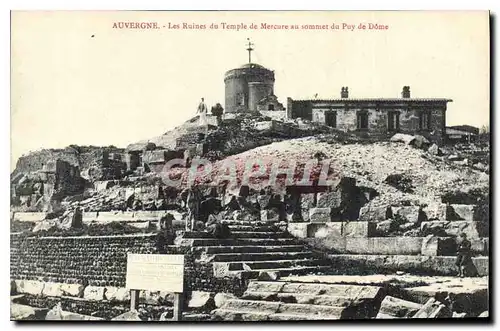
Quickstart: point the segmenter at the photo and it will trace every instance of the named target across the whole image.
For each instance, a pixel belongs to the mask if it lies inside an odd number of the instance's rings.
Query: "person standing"
[[[465,270],[471,261],[471,242],[467,239],[467,235],[465,233],[461,233],[460,236],[461,240],[458,244],[457,253],[457,257],[456,264],[459,269],[459,273],[458,276],[462,278],[465,277]]]
[[[208,110],[203,98],[201,98],[201,101],[198,106],[197,112],[199,115],[199,126],[206,126],[208,125],[207,120],[207,114]]]
[[[189,189],[186,203],[188,211],[188,219],[186,223],[186,231],[193,231],[196,223],[199,219],[199,215],[201,199],[200,193],[197,187],[193,186]]]

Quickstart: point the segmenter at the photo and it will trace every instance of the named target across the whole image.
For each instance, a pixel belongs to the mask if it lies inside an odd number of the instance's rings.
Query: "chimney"
[[[404,86],[401,94],[402,98],[411,98],[410,90],[410,86]]]
[[[348,98],[348,87],[342,87],[341,92],[341,98]]]

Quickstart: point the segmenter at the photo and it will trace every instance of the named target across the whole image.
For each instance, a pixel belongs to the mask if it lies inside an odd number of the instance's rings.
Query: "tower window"
[[[274,104],[269,104],[268,107],[269,112],[270,111],[274,111],[275,109]]]

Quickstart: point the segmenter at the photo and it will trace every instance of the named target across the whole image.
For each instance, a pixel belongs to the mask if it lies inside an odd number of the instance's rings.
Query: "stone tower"
[[[274,72],[260,65],[251,62],[252,43],[249,42],[247,49],[249,53],[249,63],[238,68],[227,71],[224,78],[225,86],[225,112],[256,112],[258,102],[265,98],[274,94],[274,85],[275,79]]]

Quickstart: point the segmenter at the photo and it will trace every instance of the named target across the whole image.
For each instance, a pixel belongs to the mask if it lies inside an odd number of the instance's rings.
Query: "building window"
[[[325,124],[331,127],[336,128],[337,126],[337,112],[335,111],[328,110],[327,112],[326,110],[324,114],[325,118]]]
[[[399,112],[395,111],[389,111],[388,114],[388,131],[398,131],[400,126],[399,116],[400,116]]]
[[[357,128],[360,129],[368,129],[368,112],[365,111],[361,111],[357,113]]]
[[[419,115],[419,129],[422,130],[430,130],[431,128],[431,124],[430,117],[431,119],[430,112],[428,111],[421,111]]]
[[[274,111],[275,109],[274,104],[269,104],[268,107],[269,112],[270,111]]]

